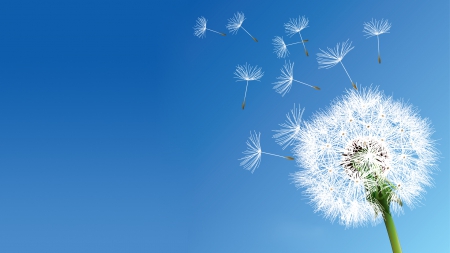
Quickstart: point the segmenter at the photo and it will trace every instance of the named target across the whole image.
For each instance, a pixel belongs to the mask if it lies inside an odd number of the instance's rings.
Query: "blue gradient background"
[[[295,102],[306,108],[304,120],[352,87],[341,67],[319,70],[315,55],[319,50],[349,39],[355,47],[343,61],[353,80],[364,86],[372,85],[419,108],[421,116],[431,119],[440,152],[439,169],[434,176],[435,187],[428,189],[421,206],[412,210],[406,207],[404,216],[394,217],[404,252],[450,252],[449,128],[450,109],[449,74],[449,2],[349,1],[233,1],[203,1],[40,1],[1,1],[0,11],[0,252],[339,252],[392,252],[384,225],[346,229],[315,214],[302,193],[291,184],[289,174],[299,169],[290,161],[263,155],[261,166],[252,174],[238,165],[250,130],[260,131],[263,150],[288,155],[290,151],[281,149],[271,137]],[[306,15],[311,22],[302,34],[307,40],[310,57],[306,58],[301,47],[291,47],[289,60],[295,62],[295,78],[322,87],[318,92],[298,84],[283,98],[271,88],[285,60],[276,58],[271,41],[277,35],[288,39],[282,24],[300,15]],[[265,74],[260,83],[250,82],[245,112],[240,109],[245,85],[232,78],[236,65],[246,63],[262,67]],[[380,35],[382,64],[377,63],[376,38],[363,38],[363,23],[373,19],[387,18],[392,24],[391,34]],[[237,10],[244,12],[247,18],[243,26],[260,41],[256,43],[241,30],[237,35],[230,35],[224,26]],[[226,38],[209,32],[204,40],[193,36],[193,27],[198,16],[207,17],[209,28],[227,33]]]

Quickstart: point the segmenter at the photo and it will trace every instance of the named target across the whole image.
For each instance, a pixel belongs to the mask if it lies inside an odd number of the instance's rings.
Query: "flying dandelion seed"
[[[228,24],[226,26],[227,29],[232,33],[236,34],[241,27],[255,42],[258,42],[258,40],[249,33],[242,25],[243,21],[244,23],[245,18],[244,14],[241,12],[237,12],[233,17],[228,20]]]
[[[289,156],[282,156],[266,152],[261,151],[260,138],[260,133],[257,134],[255,130],[254,134],[250,131],[250,136],[246,143],[247,145],[247,149],[242,153],[246,155],[245,156],[238,160],[242,160],[243,161],[239,164],[242,166],[247,170],[250,170],[252,174],[253,173],[255,169],[259,167],[261,160],[261,155],[264,154],[280,157],[290,160],[294,160],[294,158]]]
[[[320,90],[320,88],[316,86],[313,86],[303,82],[294,79],[293,77],[293,73],[294,63],[290,63],[290,61],[286,63],[285,63],[282,69],[281,70],[281,76],[276,78],[280,80],[279,81],[272,83],[276,85],[272,88],[274,89],[283,96],[290,91],[292,84],[294,81],[308,86],[317,90]]]
[[[292,176],[298,187],[303,187],[316,211],[322,212],[324,216],[332,221],[336,219],[346,227],[364,225],[369,222],[375,225],[383,220],[389,236],[393,252],[402,252],[391,213],[402,214],[404,204],[413,207],[421,199],[426,187],[432,185],[431,171],[435,166],[437,152],[430,137],[432,132],[429,120],[421,118],[413,107],[400,101],[393,101],[392,97],[387,97],[376,89],[366,88],[359,91],[350,90],[340,99],[334,101],[328,110],[319,112],[308,122],[303,121],[293,155],[302,169]]]
[[[278,58],[284,58],[289,55],[289,52],[285,43],[282,37],[276,36],[272,41],[274,42],[272,43],[275,47],[274,51],[277,55]]]
[[[226,36],[226,34],[215,31],[207,28],[207,20],[202,16],[203,17],[199,17],[196,21],[196,25],[193,27],[194,31],[194,35],[200,38],[202,38],[206,36],[206,34],[205,34],[207,30],[221,35],[224,36]]]
[[[329,52],[323,51],[325,50],[319,49],[323,52],[317,54],[317,58],[319,65],[319,69],[322,68],[327,68],[327,69],[335,66],[336,64],[341,63],[341,64],[350,80],[354,89],[358,89],[356,85],[352,80],[345,67],[342,62],[343,59],[347,53],[351,51],[354,47],[351,46],[352,42],[351,41],[348,45],[348,40],[344,42],[343,41],[342,46],[339,42],[336,47],[337,48],[331,48],[331,49],[327,47],[328,51]]]
[[[290,19],[288,23],[284,24],[286,32],[290,37],[298,33],[299,34],[302,45],[303,45],[306,56],[309,56],[309,54],[304,43],[301,33],[302,30],[308,27],[309,20],[303,16],[301,18],[300,15],[298,19]]]
[[[245,65],[241,66],[242,65],[237,65],[236,71],[233,73],[236,75],[235,78],[241,79],[236,81],[246,81],[246,87],[244,95],[244,99],[242,105],[242,109],[244,109],[246,104],[246,97],[248,86],[248,82],[251,81],[258,81],[262,78],[264,74],[258,66],[252,67],[246,63]]]
[[[375,36],[377,37],[378,53],[378,61],[381,65],[381,60],[379,44],[379,35],[386,33],[389,33],[390,27],[391,29],[391,24],[387,22],[389,21],[387,20],[383,20],[379,21],[372,19],[371,21],[363,24],[364,28],[363,31],[367,37],[368,38]]]
[[[272,136],[275,138],[277,143],[285,148],[293,144],[297,141],[299,137],[301,120],[304,109],[301,109],[300,106],[297,108],[294,103],[294,107],[291,111],[291,113],[286,115],[287,119],[285,123],[279,125],[284,128],[280,130],[273,130],[277,133]]]
[[[278,58],[284,58],[289,55],[289,52],[287,48],[289,46],[301,43],[303,44],[309,41],[307,40],[301,40],[303,41],[287,44],[284,43],[283,37],[275,36],[274,40],[273,38],[272,40],[272,44],[275,46],[274,53],[276,53]]]

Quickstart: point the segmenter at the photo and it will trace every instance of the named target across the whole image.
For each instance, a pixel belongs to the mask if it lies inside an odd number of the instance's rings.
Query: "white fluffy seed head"
[[[291,37],[296,34],[301,32],[304,29],[308,27],[309,20],[303,16],[301,18],[300,15],[298,19],[290,19],[289,22],[284,24],[287,35]]]
[[[245,17],[243,13],[241,12],[237,12],[233,17],[228,20],[228,24],[226,26],[227,29],[232,33],[236,34],[241,26],[245,19]]]
[[[274,89],[283,96],[290,91],[294,79],[293,78],[293,71],[294,63],[289,62],[285,62],[282,69],[281,70],[281,76],[277,77],[279,81],[272,83],[276,85],[272,88]]]
[[[409,105],[386,96],[373,87],[363,89],[357,90],[348,90],[346,95],[332,103],[331,107],[314,115],[312,119],[301,126],[298,138],[298,143],[294,149],[294,155],[298,164],[303,169],[293,175],[293,179],[297,186],[305,189],[305,194],[309,197],[314,209],[333,221],[337,218],[342,225],[355,227],[369,223],[375,224],[382,221],[381,208],[368,201],[369,189],[380,185],[378,181],[389,182],[392,186],[391,213],[402,214],[404,204],[412,208],[418,203],[425,191],[425,187],[430,186],[432,181],[430,175],[435,165],[437,154],[434,143],[430,138],[432,131],[428,120],[420,118],[416,110]]]
[[[196,21],[196,25],[193,27],[194,31],[194,35],[200,38],[206,37],[205,36],[207,22],[206,18],[202,17],[199,17]]]
[[[364,28],[363,31],[367,37],[368,38],[373,37],[371,36],[376,36],[380,35],[384,33],[389,33],[390,27],[391,29],[391,24],[387,22],[389,21],[387,20],[383,20],[383,19],[380,21],[372,19],[370,22],[367,22],[363,24]]]
[[[258,81],[263,77],[264,73],[263,71],[262,73],[262,68],[257,66],[252,67],[252,66],[246,63],[245,65],[237,65],[235,73],[235,78],[240,79],[236,81]]]
[[[323,53],[317,53],[317,60],[319,64],[319,69],[322,68],[330,68],[341,62],[347,53],[351,51],[354,47],[351,46],[352,42],[348,43],[348,40],[342,43],[343,44],[338,43],[335,48],[327,48],[328,52],[321,49],[318,49]]]
[[[274,53],[276,53],[278,58],[284,58],[289,55],[289,52],[285,43],[283,39],[283,37],[276,36],[274,37],[276,38],[272,39],[272,43],[274,46]]]
[[[284,128],[277,130],[273,131],[278,132],[272,136],[275,138],[277,143],[285,148],[296,143],[298,141],[301,125],[302,115],[304,111],[300,106],[296,107],[294,103],[294,107],[291,111],[291,113],[286,114],[287,120],[283,123],[279,125]]]
[[[247,150],[244,151],[245,156],[238,160],[242,160],[243,161],[239,164],[242,166],[247,170],[250,170],[252,174],[255,170],[255,169],[259,167],[261,160],[261,156],[262,152],[260,142],[260,133],[256,133],[256,130],[254,133],[250,132],[250,136],[248,141],[246,142],[247,146]]]

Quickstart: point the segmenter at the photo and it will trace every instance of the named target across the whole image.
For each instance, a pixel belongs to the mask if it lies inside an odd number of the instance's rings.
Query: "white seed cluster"
[[[384,178],[384,174],[389,171],[389,159],[387,147],[384,145],[383,141],[368,137],[351,140],[347,145],[342,154],[342,165],[345,171],[349,176],[353,180],[368,181],[381,180]]]
[[[425,119],[421,119],[412,107],[400,101],[395,101],[390,97],[384,95],[376,89],[367,88],[360,90],[349,90],[346,95],[333,103],[329,109],[319,112],[309,121],[304,123],[298,135],[298,140],[294,150],[296,160],[302,169],[293,175],[294,182],[305,191],[315,209],[331,220],[338,219],[341,224],[354,227],[368,223],[376,224],[382,220],[381,215],[375,216],[376,209],[367,199],[368,192],[366,189],[371,182],[375,188],[377,180],[386,180],[393,185],[394,196],[411,208],[418,202],[425,191],[425,187],[431,185],[431,170],[435,167],[436,153],[434,142],[430,139],[431,131],[429,121]],[[403,207],[391,201],[391,212],[400,214]]]

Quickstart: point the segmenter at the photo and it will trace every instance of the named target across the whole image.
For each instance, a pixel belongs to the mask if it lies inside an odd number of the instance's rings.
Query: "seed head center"
[[[348,175],[353,180],[377,180],[384,172],[389,170],[388,162],[389,156],[386,148],[382,141],[376,139],[371,137],[363,137],[350,141],[342,154],[342,160],[341,164]]]

